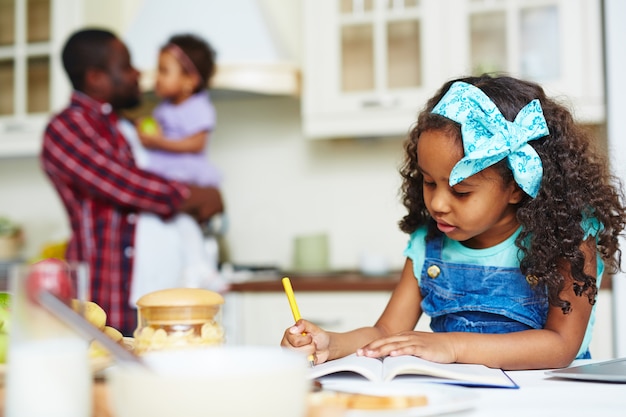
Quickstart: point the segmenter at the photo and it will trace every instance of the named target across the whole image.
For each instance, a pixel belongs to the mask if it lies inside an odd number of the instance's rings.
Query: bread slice
[[[428,399],[426,395],[393,395],[383,396],[362,394],[338,392],[328,392],[319,392],[311,396],[318,396],[311,401],[314,405],[321,406],[338,407],[350,410],[379,410],[402,409],[418,407],[422,407],[428,405]]]

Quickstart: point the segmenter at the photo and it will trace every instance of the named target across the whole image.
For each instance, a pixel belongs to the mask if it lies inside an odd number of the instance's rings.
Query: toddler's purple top
[[[174,104],[168,101],[164,101],[155,108],[153,115],[160,125],[163,135],[170,140],[176,141],[203,131],[212,132],[216,122],[216,113],[207,90],[193,95],[180,104]],[[221,175],[215,166],[209,162],[206,146],[203,151],[196,153],[178,153],[159,150],[148,150],[148,170],[164,177],[189,184],[204,186],[218,186],[221,179]]]

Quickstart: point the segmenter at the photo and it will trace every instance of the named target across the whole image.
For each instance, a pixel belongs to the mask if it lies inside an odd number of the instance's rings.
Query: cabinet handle
[[[4,129],[1,129],[8,133],[15,133],[26,132],[27,130],[27,126],[25,123],[15,122],[8,122],[4,124]]]
[[[376,98],[363,100],[361,104],[363,108],[389,108],[398,107],[400,104],[400,100],[397,98],[393,98],[387,97],[389,98]]]

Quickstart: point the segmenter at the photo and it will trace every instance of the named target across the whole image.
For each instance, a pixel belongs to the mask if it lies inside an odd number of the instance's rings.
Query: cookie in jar
[[[134,333],[135,343],[135,352],[141,354],[154,351],[214,346],[222,345],[224,341],[224,331],[221,323],[224,300],[223,296],[218,293],[204,289],[188,288],[174,288],[152,292],[143,296],[137,301],[138,315],[138,326]]]

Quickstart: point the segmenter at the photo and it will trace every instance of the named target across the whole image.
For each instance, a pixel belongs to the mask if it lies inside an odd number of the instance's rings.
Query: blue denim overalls
[[[542,329],[547,317],[548,303],[545,291],[536,290],[527,282],[525,277],[518,268],[508,268],[442,262],[443,235],[439,234],[426,243],[426,256],[421,276],[420,285],[423,299],[422,306],[424,313],[431,317],[431,327],[434,332],[445,332],[506,333],[531,329]]]

